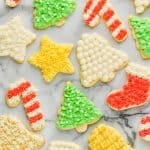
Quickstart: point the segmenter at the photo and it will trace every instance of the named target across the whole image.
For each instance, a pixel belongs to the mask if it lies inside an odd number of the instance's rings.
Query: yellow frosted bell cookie
[[[0,56],[9,56],[11,57],[19,63],[23,63],[25,58],[26,52],[26,46],[30,44],[35,40],[36,36],[36,35],[31,32],[24,27],[22,22],[19,16],[16,16],[5,25],[1,26],[0,27]]]
[[[126,144],[126,143],[122,137],[117,130],[110,126],[103,124],[94,129],[89,137],[89,149],[92,150],[134,150],[130,145]]]
[[[78,41],[77,48],[77,57],[79,61],[81,70],[80,76],[82,85],[86,87],[90,87],[97,83],[99,81],[106,82],[110,82],[115,76],[118,70],[122,69],[124,67],[128,64],[128,57],[124,52],[117,50],[110,45],[107,40],[106,40],[102,37],[99,35],[95,33],[91,33],[93,34],[83,34],[81,38],[82,39]]]
[[[81,150],[80,146],[73,142],[61,141],[52,141],[49,146],[48,149],[49,150]]]
[[[60,26],[64,24],[66,19],[67,18],[73,13],[76,7],[76,0],[34,0],[34,21],[33,19],[34,27],[37,29],[45,29],[51,26]]]
[[[58,128],[62,130],[68,130],[76,128],[77,132],[81,133],[86,131],[88,125],[96,123],[102,116],[102,113],[94,106],[93,102],[86,97],[81,91],[70,82],[67,82],[64,91],[64,98],[62,102],[61,106],[58,112],[58,118],[57,123],[56,123]]]
[[[136,8],[136,13],[139,14],[143,13],[150,5],[150,0],[134,0],[134,4]]]
[[[6,5],[13,8],[14,7],[18,6],[20,4],[21,0],[4,0]]]
[[[28,131],[27,129],[21,121],[13,117],[7,116],[0,116],[0,149],[3,150],[38,150],[45,144],[45,140],[44,139],[41,135]]]
[[[20,104],[21,100],[24,107],[26,114],[28,118],[28,120],[31,126],[32,130],[37,131],[39,131],[43,129],[45,125],[45,121],[43,113],[42,113],[40,101],[37,95],[36,90],[30,81],[24,79],[20,79],[12,84],[11,85],[7,93],[6,100],[8,106],[12,108],[16,107]]]
[[[130,14],[128,21],[129,19],[129,25],[131,29],[133,37],[134,38],[136,42],[136,46],[138,50],[139,51],[142,58],[145,59],[150,59],[150,20],[149,18],[139,17],[131,15]]]
[[[74,73],[74,69],[71,63],[68,58],[72,50],[73,46],[72,44],[58,44],[54,42],[51,40],[49,40],[47,36],[45,36],[41,39],[41,43],[40,50],[34,54],[30,59],[29,57],[29,62],[36,67],[40,69],[43,75],[43,77],[46,82],[50,82],[58,73],[63,73],[70,74]]]

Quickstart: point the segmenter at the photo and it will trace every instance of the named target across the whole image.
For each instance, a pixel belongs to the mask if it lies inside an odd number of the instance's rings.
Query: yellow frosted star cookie
[[[90,150],[134,150],[130,145],[126,144],[126,143],[120,134],[113,128],[107,125],[103,124],[99,126],[93,130],[89,138],[89,146]]]
[[[15,60],[20,63],[23,63],[25,58],[26,52],[26,46],[30,44],[35,40],[36,36],[36,35],[31,32],[24,27],[21,20],[19,16],[16,16],[5,25],[1,26],[0,27],[0,56],[9,56],[13,58]]]
[[[59,141],[52,141],[49,146],[48,149],[49,150],[81,150],[80,146],[73,142]]]
[[[124,67],[128,64],[128,56],[123,52],[119,50],[117,50],[110,45],[108,41],[96,33],[91,33],[93,34],[83,34],[81,38],[82,39],[78,41],[77,50],[77,57],[79,61],[81,68],[81,74],[80,76],[82,85],[86,87],[90,87],[97,83],[99,81],[105,82],[105,83],[109,82],[114,79],[115,76],[118,70],[122,69]]]
[[[45,143],[45,141],[43,137],[38,134],[28,131],[21,121],[13,117],[7,116],[0,116],[0,150],[39,150]]]
[[[72,50],[73,46],[72,44],[58,44],[54,42],[51,40],[49,40],[47,36],[44,36],[41,41],[41,46],[39,51],[34,54],[30,59],[29,57],[29,62],[36,67],[40,69],[46,82],[50,82],[56,75],[56,74],[62,72],[60,73],[65,73],[70,74],[74,73],[74,69],[71,63],[68,58]]]

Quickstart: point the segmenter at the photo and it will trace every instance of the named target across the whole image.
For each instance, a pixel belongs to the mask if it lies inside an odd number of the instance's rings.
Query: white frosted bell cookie
[[[19,63],[23,63],[26,55],[26,49],[27,45],[31,44],[35,39],[36,37],[36,35],[25,28],[19,16],[17,16],[15,17],[9,21],[6,25],[0,26],[0,56],[9,56],[15,60]]]
[[[123,52],[119,50],[117,50],[110,45],[107,40],[106,40],[102,37],[96,33],[91,33],[93,34],[83,34],[81,38],[82,39],[78,41],[77,48],[77,57],[79,61],[81,67],[80,71],[81,70],[80,76],[82,85],[86,87],[90,87],[97,83],[98,81],[105,82],[110,82],[115,76],[118,70],[122,69],[124,67],[128,64],[128,56]]]

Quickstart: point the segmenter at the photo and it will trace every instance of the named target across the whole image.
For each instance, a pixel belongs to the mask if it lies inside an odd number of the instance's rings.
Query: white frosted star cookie
[[[0,150],[38,150],[44,145],[45,141],[43,137],[38,134],[28,131],[24,125],[21,121],[13,117],[7,116],[0,116]]]
[[[81,73],[80,78],[81,76],[81,81],[82,85],[86,87],[90,87],[97,83],[98,81],[107,82],[111,81],[115,76],[118,70],[122,69],[124,67],[128,64],[128,57],[124,52],[117,50],[110,45],[107,40],[106,40],[102,37],[99,35],[95,33],[91,33],[93,34],[83,34],[81,38],[82,39],[78,41],[77,48],[77,57],[79,61],[81,68]]]
[[[20,63],[23,63],[25,58],[26,52],[26,46],[30,44],[35,40],[36,36],[36,35],[31,32],[24,27],[21,20],[19,16],[16,16],[5,25],[1,26],[0,27],[0,56],[9,56],[13,58],[15,60]]]
[[[73,142],[61,141],[52,141],[49,146],[48,149],[49,150],[81,150],[80,146]]]
[[[150,5],[150,0],[134,0],[134,4],[136,8],[136,13],[139,14],[143,13]]]

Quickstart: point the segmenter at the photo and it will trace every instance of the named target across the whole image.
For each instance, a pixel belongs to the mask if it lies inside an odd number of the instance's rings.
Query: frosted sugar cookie
[[[45,141],[43,137],[38,134],[28,131],[27,129],[21,121],[13,117],[7,116],[0,116],[0,149],[3,150],[39,150],[45,143]]]
[[[128,64],[128,57],[124,52],[117,50],[110,45],[107,40],[106,40],[102,37],[99,35],[95,33],[91,33],[93,34],[83,34],[81,38],[82,39],[78,41],[77,48],[77,57],[79,61],[81,67],[80,76],[82,85],[86,87],[90,87],[97,83],[99,81],[105,82],[109,82],[114,79],[115,76],[118,70],[122,69],[124,67]]]
[[[34,27],[37,29],[45,29],[51,26],[60,26],[64,24],[67,17],[71,15],[75,9],[76,7],[76,0],[34,0],[34,19],[33,24],[34,22]]]
[[[31,83],[31,82],[28,81],[24,79],[22,79],[13,83],[10,87],[7,93],[6,100],[7,103],[9,107],[17,107],[22,99],[22,103],[25,109],[25,111],[31,126],[34,131],[38,131],[43,129],[45,125],[45,122],[43,114],[41,110],[41,107],[39,98],[37,96],[35,89]]]
[[[137,17],[135,16],[130,15],[129,18],[129,23],[132,33],[133,36],[136,41],[136,46],[138,50],[139,51],[142,58],[145,59],[150,59],[150,19],[148,18]]]
[[[116,90],[110,93],[107,98],[107,104],[113,109],[118,110],[118,111],[141,106],[148,102],[148,100],[150,89],[150,68],[142,66],[138,64],[132,63],[131,62],[127,68],[126,67],[127,79],[127,83],[123,86],[121,90]]]
[[[126,144],[126,143],[118,131],[112,127],[104,124],[101,125],[94,129],[89,137],[89,149],[92,150],[133,150],[130,145]]]
[[[0,56],[9,56],[13,58],[15,60],[20,63],[23,63],[26,55],[26,46],[30,44],[35,40],[36,36],[36,35],[31,32],[24,27],[22,22],[19,16],[16,16],[5,25],[1,26],[0,27]]]
[[[64,90],[64,98],[60,108],[58,112],[58,114],[57,127],[62,130],[76,129],[79,133],[85,132],[87,130],[87,126],[94,123],[98,121],[102,116],[101,112],[96,108],[95,107],[93,103],[79,90],[72,84],[73,83],[68,82],[67,83]]]
[[[124,26],[122,21],[118,16],[113,7],[109,2],[109,0],[87,0],[86,3],[84,10],[84,20],[85,24],[91,27],[94,27],[98,25],[100,21],[101,18],[106,24],[115,41],[120,42],[124,41],[127,37],[127,30]]]

